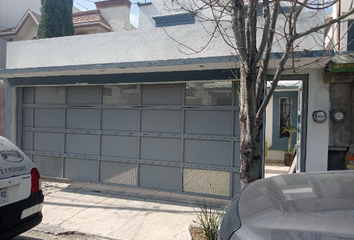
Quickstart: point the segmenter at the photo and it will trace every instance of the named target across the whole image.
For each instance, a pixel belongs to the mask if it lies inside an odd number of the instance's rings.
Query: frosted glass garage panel
[[[65,104],[65,87],[37,87],[35,90],[35,104]]]
[[[104,156],[128,158],[137,158],[138,141],[138,137],[128,136],[114,136],[104,135],[102,136],[101,149],[101,155]]]
[[[66,134],[66,144],[65,149],[66,147],[66,153],[74,154],[91,155],[98,155],[99,143],[99,136],[97,135],[83,134]]]
[[[116,162],[100,161],[100,182],[131,185],[137,185],[137,164],[125,163]]]
[[[232,106],[232,81],[215,81],[213,82],[194,82],[186,84],[186,105],[194,105],[215,106]]]
[[[234,142],[234,156],[233,167],[240,167],[240,142]]]
[[[138,110],[134,110],[114,109],[103,109],[102,112],[102,130],[107,131],[120,131],[137,132],[138,130]]]
[[[181,169],[176,167],[159,166],[149,165],[140,165],[139,174],[139,186],[143,187],[159,189],[171,190],[176,191],[180,191],[181,187]]]
[[[79,180],[90,181],[97,181],[98,171],[98,161],[96,160],[89,160],[79,159],[69,158],[65,158],[65,166],[64,177],[66,178]]]
[[[107,85],[103,86],[103,104],[107,104],[126,105],[138,105],[139,103],[139,86],[137,85],[128,85],[122,86],[110,85]]]
[[[33,156],[32,160],[38,169],[41,175],[41,176],[54,177],[62,177],[62,166],[63,166],[61,157],[43,156],[35,156],[37,155]]]
[[[183,169],[183,192],[189,192],[198,193],[211,195],[230,196],[230,172],[220,171],[209,170],[195,169]]]
[[[24,131],[23,138],[23,142],[22,149],[25,150],[32,150],[32,132],[30,131]]]
[[[67,109],[66,120],[66,128],[69,129],[80,129],[95,130],[99,130],[99,110],[97,109],[78,109],[74,108],[76,109]]]
[[[23,102],[26,104],[33,104],[34,96],[34,88],[24,88],[23,91]]]
[[[142,110],[141,121],[141,131],[144,132],[169,133],[182,133],[182,111],[178,110]]]
[[[84,87],[68,87],[67,90],[67,104],[99,104],[100,102],[100,92],[101,87],[90,87],[86,86]]]
[[[189,110],[185,112],[185,133],[188,134],[214,135],[231,136],[232,134],[232,115],[231,111],[191,111]]]
[[[64,126],[64,109],[54,109],[36,108],[38,109],[34,109],[34,124],[35,128],[63,128]]]
[[[167,161],[180,162],[181,160],[181,139],[165,138],[142,137],[141,138],[141,142],[140,146],[141,150],[140,157],[143,159],[154,160]]]
[[[23,123],[24,127],[28,127],[32,128],[33,120],[33,112],[32,108],[24,108],[23,113]]]
[[[62,152],[63,150],[63,141],[64,143],[63,137],[63,133],[59,133],[41,132],[34,132],[34,150],[37,151],[41,151],[58,152]]]
[[[186,139],[184,149],[185,150],[184,155],[184,162],[188,163],[203,164],[211,165],[226,166],[230,167],[231,163],[231,142],[223,141],[199,140],[190,139]]]
[[[156,84],[152,85],[142,85],[142,104],[145,105],[182,105],[183,92],[184,90],[183,84],[161,84],[157,85]]]

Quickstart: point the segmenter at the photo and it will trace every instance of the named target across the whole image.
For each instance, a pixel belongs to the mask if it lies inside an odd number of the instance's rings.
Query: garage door
[[[217,81],[215,82],[198,82],[170,84],[78,86],[58,87],[26,87],[21,90],[22,110],[19,119],[22,126],[22,148],[39,168],[43,176],[134,186],[197,194],[230,197],[239,189],[239,131],[237,99],[234,85],[229,81]]]

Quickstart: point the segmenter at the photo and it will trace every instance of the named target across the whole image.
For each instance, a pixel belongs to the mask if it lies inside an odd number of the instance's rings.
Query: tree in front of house
[[[311,50],[302,48],[305,37],[318,33],[324,34],[324,30],[334,24],[342,21],[354,13],[353,8],[339,17],[320,23],[316,26],[309,27],[307,21],[330,9],[336,4],[340,4],[340,0],[194,0],[186,4],[178,2],[180,9],[185,10],[191,13],[200,12],[198,21],[205,22],[213,22],[213,27],[209,33],[210,39],[207,44],[215,37],[221,37],[236,54],[239,60],[237,64],[240,71],[239,82],[240,106],[240,134],[241,164],[240,177],[242,186],[262,177],[262,156],[260,135],[262,120],[266,107],[272,96],[284,71],[292,70],[296,73],[296,69],[294,57],[295,52],[305,53]],[[272,77],[267,76],[271,59],[273,45],[281,45],[282,55]],[[263,97],[263,91],[266,80],[272,83],[267,96]],[[323,46],[325,41],[318,38],[318,44]],[[305,68],[318,62],[314,62],[300,67]],[[291,66],[286,66],[288,59],[292,60]],[[203,10],[209,10],[210,14],[203,15]],[[183,42],[173,39],[182,45],[186,46]],[[206,45],[200,50],[194,50],[196,53],[206,48]],[[304,14],[310,15],[303,20]],[[338,43],[333,43],[334,47]],[[352,0],[344,0],[353,2]]]
[[[41,10],[41,19],[38,30],[38,38],[49,38],[67,36],[74,35],[74,27],[72,17],[73,0],[41,0],[42,7]]]

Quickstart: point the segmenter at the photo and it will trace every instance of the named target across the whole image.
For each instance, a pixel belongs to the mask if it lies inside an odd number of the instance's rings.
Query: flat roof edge
[[[24,74],[24,77],[31,77],[31,74],[40,73],[62,72],[67,71],[85,71],[94,70],[123,69],[135,69],[139,68],[160,67],[166,67],[187,65],[223,63],[233,63],[238,62],[238,57],[235,55],[228,55],[226,56],[202,57],[198,58],[176,59],[164,60],[150,61],[132,62],[110,63],[87,64],[85,65],[74,65],[58,66],[38,67],[20,68],[12,69],[6,69],[0,70],[0,78],[12,78],[11,75],[15,75]],[[311,58],[327,56],[333,56],[335,52],[326,50],[316,50],[318,51],[300,52],[293,53],[295,58]],[[284,53],[278,52],[276,53],[272,53],[270,59],[280,59]]]

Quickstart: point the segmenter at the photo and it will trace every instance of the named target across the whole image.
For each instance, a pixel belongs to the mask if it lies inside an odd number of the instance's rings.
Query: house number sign
[[[317,123],[321,123],[325,122],[326,118],[327,118],[326,114],[327,113],[322,110],[317,110],[319,111],[314,111],[312,117],[313,115],[313,120]]]

